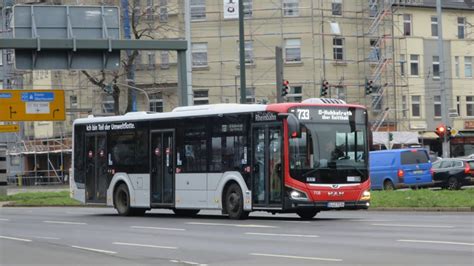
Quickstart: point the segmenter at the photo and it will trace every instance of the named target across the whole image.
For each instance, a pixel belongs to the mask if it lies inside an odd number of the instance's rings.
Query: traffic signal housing
[[[373,80],[370,80],[366,79],[365,90],[365,94],[368,95],[372,94],[373,93],[373,89],[374,85],[373,84]]]
[[[287,80],[283,80],[283,81],[282,85],[283,83],[282,91],[281,95],[284,96],[286,96],[289,92],[289,81]]]
[[[320,94],[321,97],[324,97],[328,95],[329,86],[329,82],[327,80],[323,80],[321,85]]]
[[[442,141],[445,135],[446,133],[447,135],[447,129],[445,125],[441,125],[436,128],[435,132]]]

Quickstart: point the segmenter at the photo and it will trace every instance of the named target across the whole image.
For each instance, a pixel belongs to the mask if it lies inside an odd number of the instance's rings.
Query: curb
[[[424,212],[474,212],[474,207],[415,207],[409,208],[411,207],[377,207],[371,208],[369,207],[368,211],[403,211]]]

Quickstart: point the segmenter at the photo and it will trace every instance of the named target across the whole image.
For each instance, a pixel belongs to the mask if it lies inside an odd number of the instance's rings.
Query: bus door
[[[283,169],[282,164],[282,133],[281,124],[275,123],[269,124],[255,124],[252,128],[252,143],[253,147],[252,164],[252,189],[253,205],[256,207],[275,207],[282,208],[282,203],[283,177],[282,173]]]
[[[159,131],[152,131],[150,135],[151,139],[151,157],[150,171],[151,181],[151,204],[158,205],[174,205],[174,174],[175,169],[174,154],[174,130],[161,130]]]
[[[86,188],[86,202],[93,203],[106,203],[106,194],[108,181],[107,164],[106,133],[93,133],[89,134],[86,134],[85,142],[86,156],[86,182],[85,180]]]

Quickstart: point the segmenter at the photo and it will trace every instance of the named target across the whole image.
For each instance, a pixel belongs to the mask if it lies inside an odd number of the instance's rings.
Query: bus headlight
[[[362,193],[362,195],[360,199],[361,200],[370,200],[371,196],[370,191],[366,190]]]
[[[290,192],[290,196],[293,200],[308,201],[308,197],[307,197],[306,193],[305,193],[297,190],[293,190]]]

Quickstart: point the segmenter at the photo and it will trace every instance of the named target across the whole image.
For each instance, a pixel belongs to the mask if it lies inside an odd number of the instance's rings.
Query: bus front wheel
[[[244,211],[244,205],[243,194],[241,189],[239,185],[235,183],[232,183],[228,188],[225,195],[225,202],[226,210],[228,214],[230,219],[234,219],[237,220],[241,219],[245,219],[248,217],[249,213],[248,211]]]
[[[120,216],[143,216],[147,209],[143,208],[131,208],[130,205],[130,196],[128,188],[126,184],[120,184],[116,189],[114,193],[114,206]]]
[[[312,209],[308,210],[297,210],[296,213],[303,219],[308,220],[313,218],[319,211],[317,210]]]

